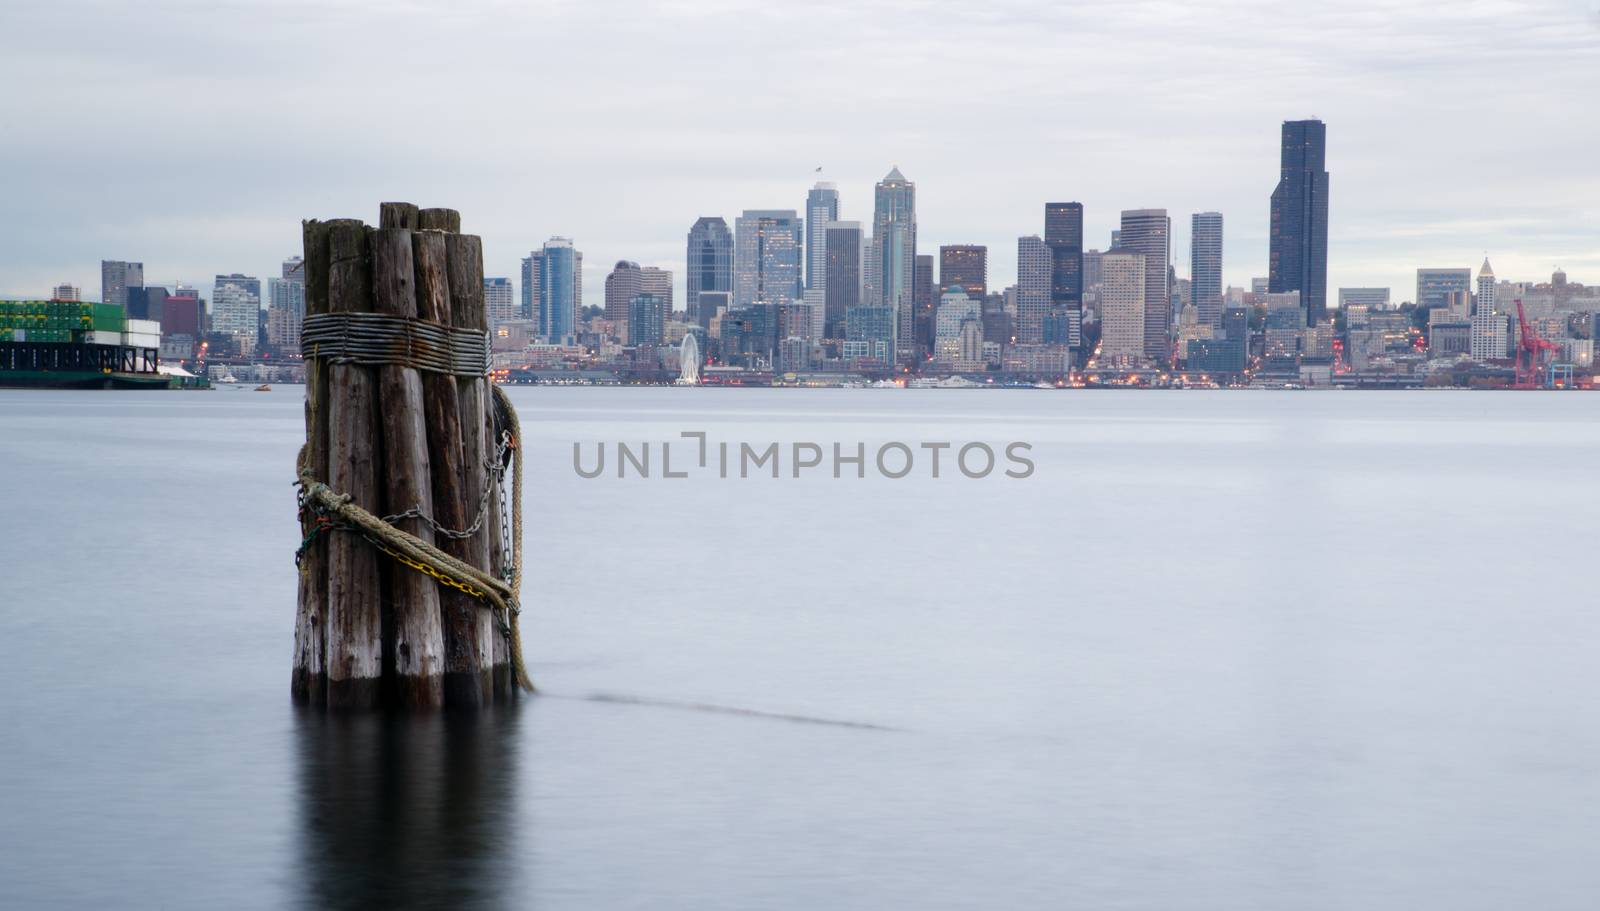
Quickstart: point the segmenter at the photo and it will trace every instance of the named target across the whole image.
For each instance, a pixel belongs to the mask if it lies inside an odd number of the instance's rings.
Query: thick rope
[[[520,421],[507,393],[499,386],[490,382],[496,403],[501,408],[513,443],[512,527],[513,531],[510,590],[512,603],[520,605],[522,578],[523,530],[522,504],[523,498],[523,451]],[[514,611],[510,616],[509,652],[512,666],[520,685],[531,693],[534,689],[526,673],[522,652],[517,616]]]
[[[528,692],[535,692],[525,666],[520,642],[519,605],[521,584],[523,460],[521,450],[520,425],[506,392],[491,383],[497,403],[503,408],[514,445],[512,503],[514,536],[513,553],[508,556],[513,576],[508,582],[440,550],[435,546],[399,528],[354,503],[348,495],[338,493],[314,477],[309,461],[309,445],[302,447],[297,463],[302,498],[317,512],[332,517],[402,563],[422,571],[440,583],[469,593],[506,620],[510,662],[517,685]]]

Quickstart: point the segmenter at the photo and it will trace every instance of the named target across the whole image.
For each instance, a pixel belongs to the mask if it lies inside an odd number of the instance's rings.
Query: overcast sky
[[[1501,279],[1544,279],[1558,263],[1577,281],[1600,284],[1600,0],[1471,0],[1445,4],[1368,0],[1251,0],[1213,4],[1161,0],[896,2],[376,2],[5,2],[0,10],[5,89],[0,94],[0,296],[42,296],[63,280],[97,297],[101,258],[144,261],[148,282],[208,285],[216,272],[275,275],[281,259],[299,252],[301,217],[375,217],[381,199],[460,208],[465,229],[484,236],[487,274],[517,276],[518,259],[553,235],[571,236],[585,256],[586,302],[599,303],[604,273],[622,257],[675,270],[681,299],[685,231],[700,214],[733,218],[744,208],[801,208],[818,166],[841,188],[843,218],[871,221],[871,185],[895,164],[917,185],[920,252],[948,243],[989,244],[991,288],[1014,281],[1017,236],[1042,232],[1045,200],[1082,200],[1089,246],[1103,248],[1122,208],[1167,207],[1174,220],[1174,261],[1187,276],[1189,214],[1214,209],[1226,214],[1225,281],[1239,286],[1266,272],[1268,197],[1276,180],[1279,123],[1315,115],[1327,122],[1331,194],[1329,287],[1391,285],[1396,300],[1411,299],[1417,266],[1477,266],[1487,253]]]

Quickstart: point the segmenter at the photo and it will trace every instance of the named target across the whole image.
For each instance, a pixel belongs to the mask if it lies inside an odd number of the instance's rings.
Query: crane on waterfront
[[[1538,385],[1539,375],[1544,359],[1544,353],[1555,353],[1560,348],[1556,344],[1539,336],[1526,319],[1521,298],[1515,300],[1519,331],[1515,357],[1515,370],[1514,389],[1535,389]]]

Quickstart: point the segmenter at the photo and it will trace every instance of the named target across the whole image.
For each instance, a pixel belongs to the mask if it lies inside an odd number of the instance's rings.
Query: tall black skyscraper
[[[1082,314],[1083,288],[1083,205],[1077,202],[1052,202],[1045,205],[1045,243],[1050,253],[1051,285],[1051,311],[1064,311],[1056,315],[1066,329],[1064,341],[1074,349],[1079,345]]]
[[[705,327],[714,313],[701,306],[701,292],[718,292],[731,294],[733,287],[732,273],[734,249],[734,238],[724,219],[719,217],[701,217],[692,225],[687,238],[686,299],[687,318],[690,323]]]
[[[1309,326],[1326,319],[1327,245],[1329,175],[1325,168],[1325,125],[1319,120],[1285,121],[1282,127],[1280,179],[1271,197],[1271,219],[1269,293],[1298,291]]]

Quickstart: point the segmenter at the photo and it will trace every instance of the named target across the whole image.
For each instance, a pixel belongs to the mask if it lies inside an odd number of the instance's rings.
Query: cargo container
[[[160,348],[160,336],[151,334],[126,332],[120,334],[120,343],[129,347],[146,348]]]
[[[117,332],[98,330],[91,330],[84,333],[82,341],[89,344],[106,345],[118,345],[123,343],[122,334]]]
[[[127,319],[122,331],[132,334],[144,334],[159,335],[161,331],[161,323],[156,320],[134,319]]]

